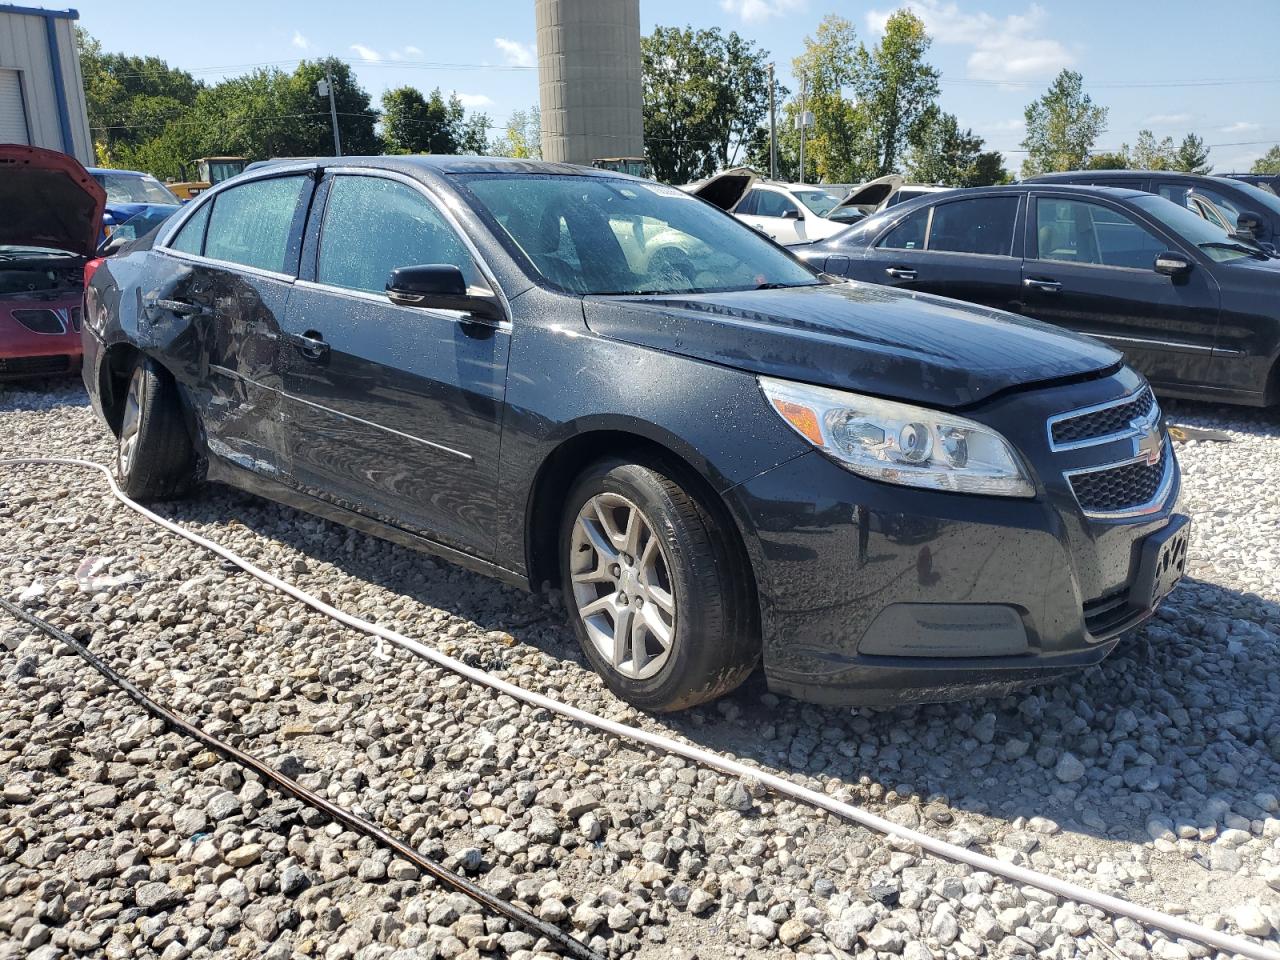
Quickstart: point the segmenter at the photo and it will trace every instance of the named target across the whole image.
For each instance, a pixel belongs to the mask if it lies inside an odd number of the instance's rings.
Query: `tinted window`
[[[287,262],[290,234],[299,197],[309,180],[302,175],[250,182],[224,191],[216,195],[205,241],[205,255],[212,258],[280,273],[293,273],[296,264]]]
[[[881,240],[877,246],[882,248],[895,249],[916,250],[923,249],[929,211],[927,207],[912,213],[904,220],[891,229]]]
[[[757,198],[755,214],[760,216],[775,217],[783,217],[794,211],[798,212],[798,208],[788,197],[775,191],[761,190]]]
[[[1018,200],[1016,196],[1000,196],[976,198],[940,204],[935,207],[929,235],[928,250],[1007,256],[1011,254]]]
[[[1122,212],[1099,204],[1075,200],[1037,198],[1037,248],[1039,259],[1120,267],[1150,269],[1156,256],[1168,246]]]
[[[199,255],[202,251],[206,225],[208,221],[211,204],[206,203],[193,214],[178,232],[174,239],[169,244],[169,248],[182,252]]]
[[[752,289],[765,285],[797,286],[817,283],[812,272],[738,220],[680,190],[654,183],[599,176],[477,174],[457,178],[500,240],[542,278],[558,288],[580,294],[674,293]]]
[[[754,214],[759,193],[762,192],[754,189],[748,192],[734,208],[733,212],[737,214]]]
[[[362,176],[339,176],[334,179],[326,206],[318,256],[317,281],[359,291],[383,292],[391,272],[399,267],[423,264],[451,264],[460,267],[468,285],[476,285],[480,277],[473,260],[461,239],[431,202],[408,185],[386,179]]]

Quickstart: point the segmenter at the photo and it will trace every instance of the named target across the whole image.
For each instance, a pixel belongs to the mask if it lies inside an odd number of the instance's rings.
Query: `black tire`
[[[121,415],[121,424],[117,439],[116,473],[119,486],[126,495],[140,501],[173,498],[184,494],[192,486],[196,456],[184,422],[176,387],[169,374],[152,359],[140,355],[131,370]]]
[[[674,478],[680,472],[660,463],[644,464],[611,458],[589,467],[575,482],[566,501],[560,537],[562,583],[567,613],[589,662],[616,695],[642,710],[657,712],[675,711],[718,698],[742,684],[760,659],[760,639],[754,589],[747,559],[735,534],[709,509]],[[600,495],[616,495],[638,508],[662,551],[663,591],[674,598],[673,626],[665,663],[651,676],[636,678],[622,674],[599,647],[581,613],[573,579],[576,549],[580,564],[604,566],[604,556],[598,548],[583,547],[584,534],[575,535],[580,512]],[[589,585],[603,600],[625,593],[614,580]],[[640,560],[619,554],[631,564]],[[605,614],[616,627],[616,615]],[[637,661],[632,640],[632,666]]]

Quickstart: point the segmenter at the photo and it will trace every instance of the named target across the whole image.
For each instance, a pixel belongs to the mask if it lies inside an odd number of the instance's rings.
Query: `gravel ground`
[[[224,737],[615,957],[908,957],[1038,956],[1178,960],[1210,951],[939,859],[680,761],[644,751],[474,687],[399,651],[386,664],[370,656],[370,641],[286,599],[111,501],[97,475],[64,469],[0,468],[0,593],[76,633],[154,696]],[[768,695],[759,676],[722,702],[673,718],[648,719],[613,698],[586,667],[552,598],[527,596],[428,557],[216,486],[160,511],[345,607],[535,690],[745,759],[975,849],[1280,947],[1280,417],[1191,404],[1172,407],[1177,420],[1229,430],[1232,442],[1182,445],[1187,507],[1197,519],[1190,580],[1100,668],[1014,697],[884,711],[818,708]],[[0,958],[102,957],[534,958],[550,953],[543,944],[418,877],[415,870],[155,723],[75,656],[0,614]],[[0,456],[37,452],[110,460],[111,447],[74,382],[0,388]]]

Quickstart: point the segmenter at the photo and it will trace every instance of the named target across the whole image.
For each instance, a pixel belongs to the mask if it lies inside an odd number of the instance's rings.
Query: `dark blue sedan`
[[[181,201],[156,178],[144,172],[90,167],[88,171],[107,192],[107,201],[99,243],[107,240],[118,229],[128,224],[133,237],[143,236],[166,219],[180,207]]]

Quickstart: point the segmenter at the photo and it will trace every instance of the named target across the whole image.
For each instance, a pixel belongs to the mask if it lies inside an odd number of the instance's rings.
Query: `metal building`
[[[536,35],[539,76],[543,159],[585,164],[599,158],[643,157],[643,136],[639,0],[536,0]]]
[[[67,152],[87,166],[94,163],[94,151],[87,118],[83,80],[79,63],[74,26],[79,14],[74,10],[51,10],[0,3],[0,142],[24,144]]]

